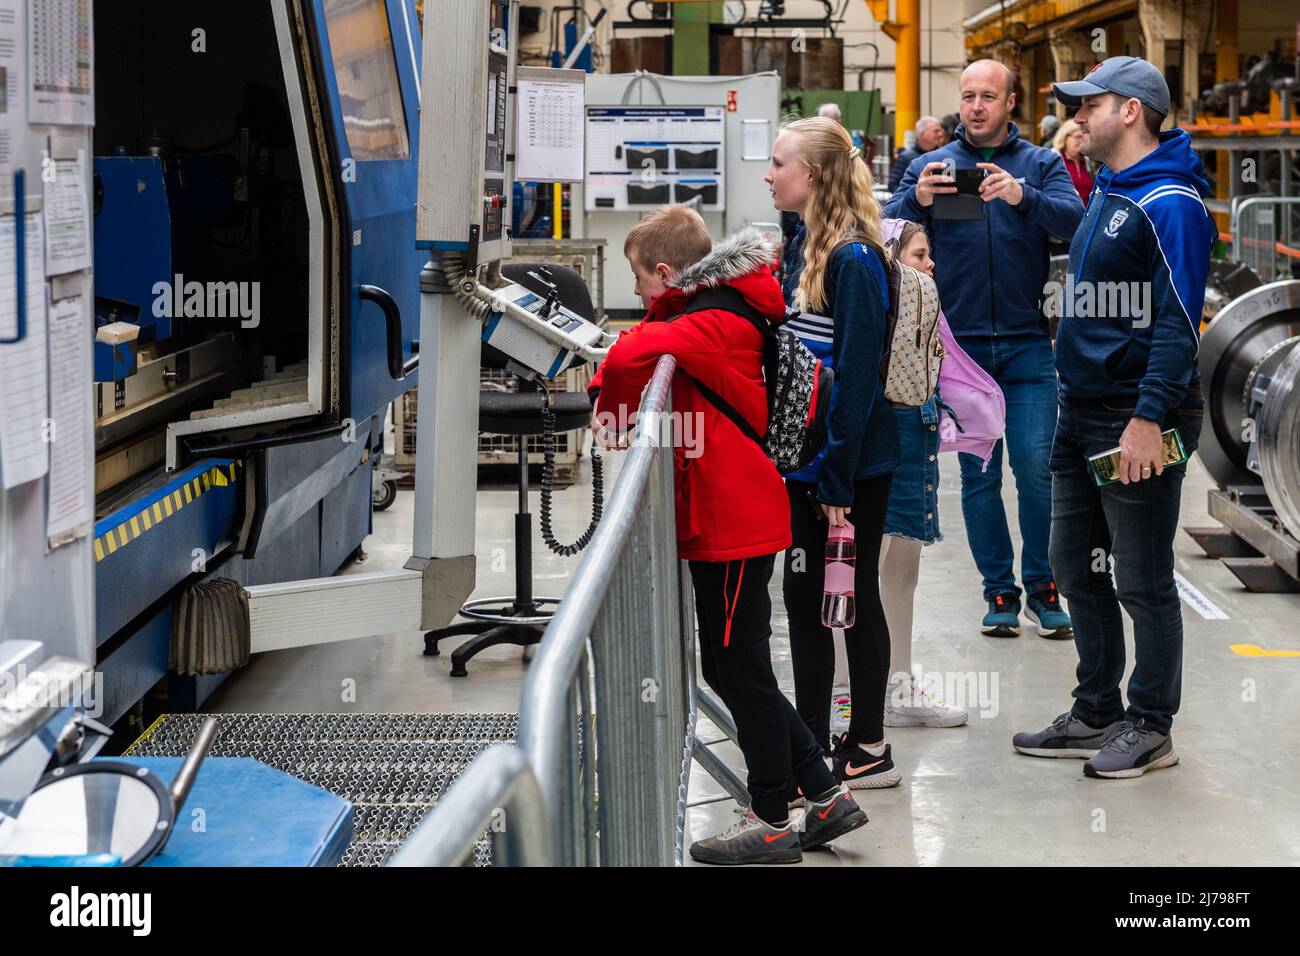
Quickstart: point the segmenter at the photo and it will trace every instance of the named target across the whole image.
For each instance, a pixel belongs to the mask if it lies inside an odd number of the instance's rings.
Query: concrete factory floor
[[[977,626],[984,611],[980,582],[964,537],[956,459],[944,455],[940,504],[945,540],[925,550],[916,605],[915,662],[927,672],[968,675],[982,691],[966,728],[890,730],[890,738],[905,780],[894,790],[856,792],[872,822],[826,849],[806,853],[804,865],[1009,864],[1137,865],[1300,864],[1300,656],[1241,656],[1231,645],[1300,652],[1300,595],[1250,595],[1218,561],[1208,559],[1185,533],[1176,539],[1177,565],[1186,583],[1183,700],[1173,733],[1182,763],[1135,780],[1103,781],[1083,777],[1081,760],[1039,760],[1014,753],[1009,740],[1018,729],[1039,729],[1069,706],[1075,662],[1074,643],[1042,640],[1027,621],[1019,639],[983,638]],[[213,712],[515,711],[526,666],[519,648],[492,648],[469,663],[469,678],[449,677],[451,641],[439,658],[422,657],[419,633],[263,654],[228,681],[209,704]],[[513,591],[511,560],[515,489],[505,483],[482,486],[478,496],[478,597]],[[351,571],[399,568],[409,553],[413,495],[403,490],[391,510],[376,515],[365,562]],[[693,772],[689,826],[692,836],[708,835],[735,819],[720,787],[697,766]],[[557,537],[570,541],[587,524],[590,506],[590,459],[584,459],[578,484],[556,494]],[[553,557],[533,531],[536,594],[559,596],[577,560]],[[775,613],[773,655],[782,687],[793,694],[779,564],[771,585]],[[1195,460],[1184,488],[1183,525],[1209,525],[1205,494],[1214,483]],[[726,741],[717,750],[738,767],[739,753]],[[1013,530],[1015,501],[1008,474],[1006,497]],[[355,681],[355,703],[343,703],[347,679]],[[536,525],[538,492],[530,496]],[[705,726],[704,740],[722,738]]]

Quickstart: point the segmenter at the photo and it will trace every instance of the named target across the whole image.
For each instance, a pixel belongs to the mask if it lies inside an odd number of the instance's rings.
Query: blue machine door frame
[[[390,295],[401,317],[401,358],[410,360],[419,327],[419,272],[427,257],[414,248],[418,172],[419,102],[418,58],[421,45],[418,20],[413,0],[311,0],[309,7],[320,57],[320,80],[326,92],[337,186],[345,200],[340,238],[343,270],[340,334],[340,416],[359,420],[377,411],[418,382],[415,370],[399,382],[390,373],[386,313],[373,297],[362,299],[361,286],[377,287]],[[405,158],[370,158],[364,146],[354,151],[350,141],[343,100],[355,101],[348,92],[341,92],[327,14],[344,19],[376,15],[380,7],[387,27],[402,109],[407,154]],[[354,130],[359,119],[352,115]]]

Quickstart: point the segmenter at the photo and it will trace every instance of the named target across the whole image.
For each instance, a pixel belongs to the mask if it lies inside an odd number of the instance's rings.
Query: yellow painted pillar
[[[563,239],[563,211],[562,207],[563,195],[562,183],[557,182],[553,184],[553,238],[557,240]]]
[[[920,0],[895,0],[896,19],[888,20],[889,0],[866,0],[868,7],[884,33],[895,42],[895,146],[902,147],[907,131],[913,130],[920,115],[920,51],[921,45]]]
[[[913,130],[920,115],[920,57],[921,47],[920,0],[896,0],[897,23],[896,50],[895,54],[896,114],[895,134],[897,143],[902,145],[906,131]]]

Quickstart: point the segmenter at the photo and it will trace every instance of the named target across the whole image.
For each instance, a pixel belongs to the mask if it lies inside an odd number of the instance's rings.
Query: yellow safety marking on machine
[[[95,560],[100,561],[144,534],[214,487],[229,487],[236,479],[241,462],[235,462],[226,466],[214,466],[186,483],[179,488],[95,539],[94,544]]]

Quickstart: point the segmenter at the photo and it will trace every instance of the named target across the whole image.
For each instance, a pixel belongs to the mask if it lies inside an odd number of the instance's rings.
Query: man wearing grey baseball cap
[[[1144,59],[1120,55],[1102,62],[1082,80],[1054,84],[1055,97],[1072,110],[1083,135],[1081,152],[1102,164],[1085,215],[1072,239],[1066,282],[1044,291],[1060,316],[1056,353],[1060,409],[1051,458],[1053,508],[1049,558],[1072,619],[1079,662],[1073,707],[1041,732],[1015,734],[1014,749],[1036,757],[1085,757],[1084,774],[1102,778],[1129,778],[1178,763],[1170,730],[1180,702],[1183,629],[1172,554],[1186,464],[1172,464],[1162,434],[1174,430],[1188,456],[1195,448],[1201,428],[1203,402],[1196,365],[1200,320],[1210,255],[1218,231],[1203,202],[1209,188],[1185,130],[1159,131],[1171,103],[1162,73]],[[1120,687],[1126,665],[1122,606],[1134,621],[1135,662],[1125,707]],[[1088,459],[1119,447],[1118,481],[1102,485]]]

